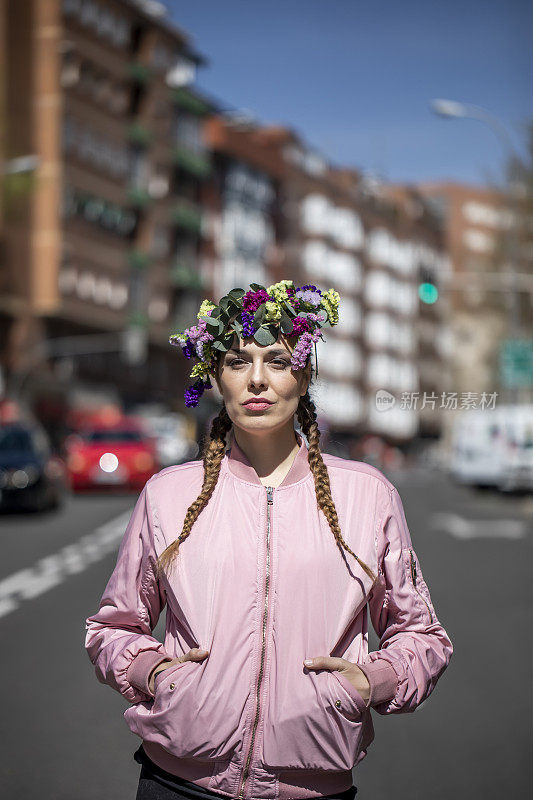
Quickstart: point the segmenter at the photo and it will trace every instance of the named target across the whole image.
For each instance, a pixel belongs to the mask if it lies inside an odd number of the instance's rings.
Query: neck
[[[290,420],[290,424],[275,431],[264,431],[250,432],[233,426],[233,436],[239,447],[246,456],[260,478],[270,476],[288,466],[289,468],[299,450],[299,446],[292,420]]]

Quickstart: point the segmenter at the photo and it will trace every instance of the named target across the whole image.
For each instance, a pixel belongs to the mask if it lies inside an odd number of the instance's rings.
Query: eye
[[[228,363],[230,367],[232,367],[238,363],[244,363],[243,359],[237,358],[235,358],[228,362]]]
[[[284,368],[288,367],[288,365],[289,365],[287,361],[282,359],[273,359],[271,363],[279,365]]]

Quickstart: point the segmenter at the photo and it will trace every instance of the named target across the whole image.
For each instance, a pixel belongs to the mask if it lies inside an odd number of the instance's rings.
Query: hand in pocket
[[[151,673],[148,686],[153,696],[155,688],[155,679],[156,675],[177,664],[188,660],[195,661],[201,661],[208,655],[208,651],[198,648],[194,648],[182,656],[172,659],[156,666]]]
[[[312,669],[316,670],[323,669],[336,670],[343,674],[346,679],[350,682],[361,696],[366,703],[370,696],[370,684],[364,672],[354,663],[339,657],[323,656],[319,656],[311,659],[304,660],[304,666],[308,669]]]

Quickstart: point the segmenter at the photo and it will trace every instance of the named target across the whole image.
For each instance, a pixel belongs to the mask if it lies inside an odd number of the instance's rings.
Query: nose
[[[249,386],[251,387],[264,389],[267,385],[265,366],[263,360],[253,360],[252,367],[249,378]]]

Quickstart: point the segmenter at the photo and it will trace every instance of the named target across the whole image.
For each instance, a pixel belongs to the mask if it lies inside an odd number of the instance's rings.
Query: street
[[[439,618],[455,644],[452,659],[431,697],[413,714],[373,715],[376,737],[354,775],[358,800],[487,800],[527,796],[526,744],[532,712],[530,687],[532,647],[529,639],[531,568],[533,561],[533,497],[500,494],[455,486],[446,476],[428,469],[387,474],[401,494],[414,545]],[[84,647],[86,617],[94,613],[115,561],[117,549],[137,495],[71,496],[62,510],[43,514],[6,514],[0,517],[3,556],[0,571],[0,632],[3,644],[3,756],[0,777],[0,794],[19,800],[134,800],[140,767],[131,757],[141,741],[130,732],[122,716],[128,704],[117,692],[99,683]],[[153,634],[163,639],[164,613]],[[371,630],[370,650],[378,649],[377,637]]]

